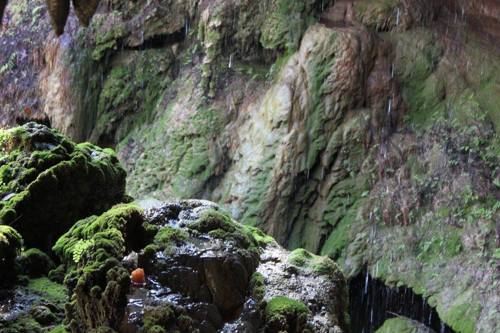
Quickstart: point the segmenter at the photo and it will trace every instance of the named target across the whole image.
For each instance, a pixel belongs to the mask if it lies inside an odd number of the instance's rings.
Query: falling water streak
[[[185,25],[184,30],[186,39],[188,37],[189,29],[189,18],[186,17],[185,20]]]
[[[368,286],[369,276],[368,270],[367,270],[365,279],[365,283],[364,294],[367,294],[368,290]]]
[[[233,56],[232,53],[229,57],[229,59],[228,68],[231,69],[233,65]]]
[[[392,111],[392,98],[389,98],[388,101],[388,108],[387,113],[390,118]]]
[[[397,10],[396,19],[396,26],[399,26],[400,22],[400,9],[398,6]]]
[[[391,66],[391,78],[394,78],[395,76],[395,66],[394,62]]]

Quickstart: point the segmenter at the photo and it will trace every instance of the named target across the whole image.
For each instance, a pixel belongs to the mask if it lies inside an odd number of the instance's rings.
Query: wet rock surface
[[[49,332],[62,324],[64,317],[64,305],[68,298],[66,288],[62,285],[49,280],[45,276],[27,281],[16,286],[7,288],[4,287],[0,289],[0,331],[3,333],[36,333]]]
[[[185,332],[262,332],[293,331],[305,329],[315,332],[342,332],[347,328],[346,313],[345,282],[336,264],[325,258],[321,262],[325,270],[320,272],[308,267],[306,262],[300,262],[301,266],[289,262],[290,253],[277,245],[274,240],[254,229],[240,225],[233,221],[214,204],[206,201],[185,201],[171,204],[156,203],[154,208],[145,209],[145,218],[147,222],[159,227],[155,242],[138,253],[136,262],[133,253],[124,258],[123,265],[131,271],[137,265],[144,268],[147,278],[145,285],[132,285],[127,298],[127,311],[120,329],[129,332],[152,332],[157,325],[168,331],[176,329]],[[287,326],[296,321],[297,313],[291,313],[291,318],[277,324],[272,322],[270,313],[265,312],[266,303],[276,297],[285,296],[303,305],[308,314],[298,326]],[[171,239],[159,236],[168,229]]]

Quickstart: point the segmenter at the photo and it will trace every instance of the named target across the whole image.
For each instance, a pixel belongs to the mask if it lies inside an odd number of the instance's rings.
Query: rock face
[[[110,328],[124,332],[166,332],[173,329],[182,332],[269,332],[288,331],[341,332],[347,330],[347,298],[345,281],[337,265],[327,257],[317,257],[303,250],[291,254],[279,246],[274,240],[257,229],[238,224],[212,202],[191,200],[174,203],[144,203],[145,210],[133,205],[117,206],[99,217],[93,217],[80,221],[58,241],[54,248],[68,268],[74,268],[66,278],[69,288],[75,293],[67,310],[70,327],[72,332],[86,332],[92,329]],[[138,267],[144,268],[146,278],[145,284],[131,285],[127,274]]]
[[[76,144],[66,139],[56,131],[35,123],[29,123],[21,127],[0,131],[1,161],[0,171],[1,181],[0,223],[13,226],[23,237],[25,246],[49,250],[58,237],[63,233],[77,220],[93,213],[101,213],[113,205],[123,200],[125,188],[125,173],[112,150],[104,150],[88,143]]]

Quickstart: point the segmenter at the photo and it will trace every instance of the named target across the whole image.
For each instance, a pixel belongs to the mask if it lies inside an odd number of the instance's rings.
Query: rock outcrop
[[[22,235],[26,247],[35,247],[49,251],[54,242],[77,220],[94,213],[101,213],[124,199],[125,185],[125,173],[112,150],[99,148],[89,143],[76,144],[64,137],[55,130],[35,123],[28,124],[8,130],[0,130],[1,163],[0,170],[1,183],[0,188],[0,223],[12,226]]]
[[[146,202],[144,210],[132,204],[117,206],[100,216],[81,220],[58,241],[54,248],[70,271],[66,279],[70,292],[74,293],[70,304],[67,308],[67,319],[72,332],[87,332],[93,329],[112,329],[124,332],[166,332],[172,330],[183,332],[276,332],[283,331],[342,332],[347,330],[347,297],[345,280],[337,265],[327,257],[317,257],[304,250],[290,253],[281,248],[274,240],[257,229],[239,224],[233,220],[214,203],[192,200],[166,204]],[[139,267],[144,268],[147,282],[137,285],[131,284],[128,273]]]

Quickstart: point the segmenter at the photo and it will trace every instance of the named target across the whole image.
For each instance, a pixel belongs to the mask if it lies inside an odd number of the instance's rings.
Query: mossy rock
[[[144,318],[143,320],[144,324],[141,332],[148,333],[159,333],[174,332],[185,333],[198,332],[199,330],[193,328],[193,319],[185,314],[186,310],[181,307],[176,307],[166,304],[165,305],[152,307],[146,307],[144,311]]]
[[[375,333],[432,333],[433,331],[424,325],[420,323],[404,317],[395,317],[397,318],[392,318],[385,321],[382,327],[381,326]]]
[[[64,282],[73,293],[71,301],[66,308],[66,313],[72,332],[88,332],[90,328],[101,327],[108,327],[116,330],[123,317],[126,298],[130,283],[129,272],[121,265],[121,260],[127,251],[138,250],[144,247],[151,239],[143,225],[144,219],[142,210],[134,204],[122,204],[114,207],[100,216],[93,216],[79,221],[65,234],[58,240],[53,249],[69,270]]]
[[[253,236],[258,234],[261,243],[263,240],[270,241],[271,238],[267,238],[264,233],[259,233],[254,230],[242,225],[231,218],[228,213],[214,209],[208,209],[202,213],[199,218],[192,223],[187,227],[202,233],[206,233],[212,237],[226,241],[235,242],[239,247],[250,251],[257,255],[260,251],[260,245],[258,240]]]
[[[27,288],[30,292],[39,296],[48,302],[58,305],[63,306],[68,300],[68,292],[65,286],[61,284],[53,282],[47,278],[43,277],[30,280],[29,281]]]
[[[159,328],[162,328],[164,333],[166,331],[165,328],[175,323],[175,315],[174,311],[172,307],[168,305],[146,308],[144,312],[144,328],[146,332],[160,332]]]
[[[260,39],[261,45],[268,49],[283,50],[293,50],[297,48],[301,40],[302,35],[306,31],[307,27],[315,21],[314,15],[316,14],[316,10],[322,6],[326,8],[332,1],[327,0],[322,2],[322,5],[315,0],[298,1],[290,0],[275,0],[272,3],[262,27],[262,33]]]
[[[288,260],[290,264],[300,267],[312,270],[315,273],[321,275],[327,275],[331,276],[335,275],[339,276],[341,275],[339,266],[335,262],[329,258],[325,256],[319,256],[315,255],[304,249],[296,249],[290,253]]]
[[[266,327],[266,332],[279,332],[283,331],[292,332],[299,332],[305,328],[308,314],[309,315],[310,311],[306,305],[299,301],[291,299],[285,296],[276,296],[268,301],[265,309]]]
[[[49,325],[55,322],[56,321],[56,317],[54,313],[46,306],[37,306],[32,309],[31,309],[30,313],[31,315],[39,324],[44,325]]]
[[[20,234],[16,230],[9,226],[4,225],[0,225],[0,280],[2,283],[10,281],[15,277],[16,273],[15,264],[15,260],[20,251],[22,244],[22,239]]]
[[[251,292],[252,297],[258,302],[260,303],[262,302],[265,295],[265,280],[264,276],[260,273],[258,272],[254,272],[251,277],[249,285]]]
[[[76,144],[70,141],[56,131],[45,126],[34,123],[29,123],[20,127],[0,131],[0,195],[3,199],[0,203],[0,224],[13,224],[22,236],[27,247],[34,247],[48,251],[59,236],[69,229],[74,222],[86,216],[102,212],[124,199],[126,174],[112,150],[100,148],[88,143]]]
[[[56,266],[52,260],[47,254],[40,250],[35,248],[27,250],[22,253],[19,260],[23,273],[31,277],[39,277],[47,274]]]
[[[29,316],[22,316],[13,321],[0,322],[0,331],[3,333],[42,333],[43,331],[41,326],[33,317]]]

